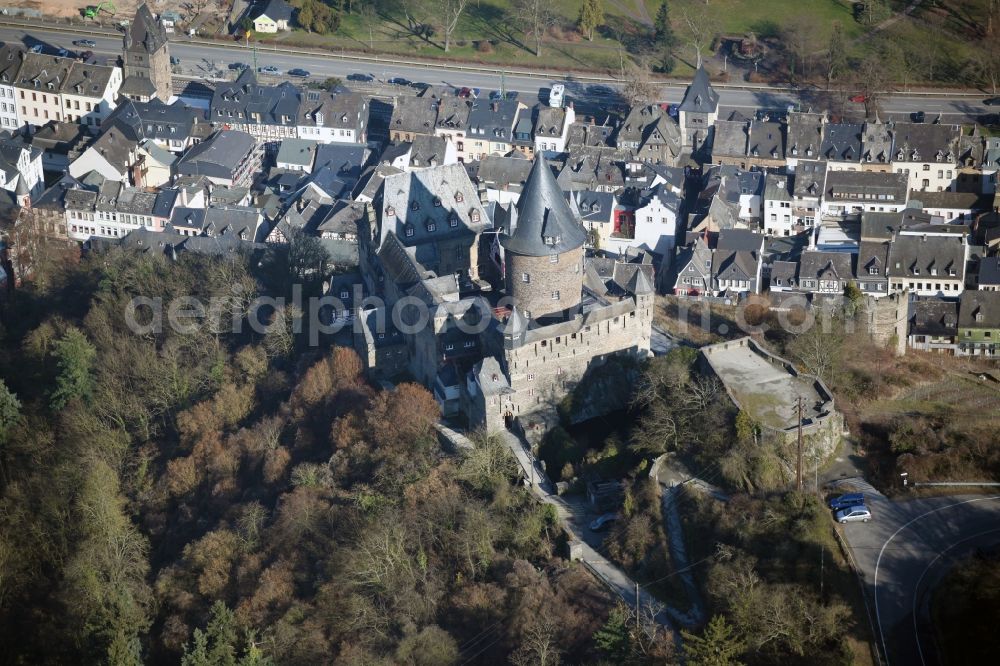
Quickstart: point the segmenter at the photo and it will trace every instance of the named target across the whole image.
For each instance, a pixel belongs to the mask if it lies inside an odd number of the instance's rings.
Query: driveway
[[[893,502],[876,493],[868,493],[873,519],[869,524],[855,523],[839,527],[850,546],[855,562],[863,577],[878,644],[887,664],[931,666],[941,663],[933,646],[927,611],[930,590],[958,560],[980,548],[1000,547],[1000,495],[936,497]]]

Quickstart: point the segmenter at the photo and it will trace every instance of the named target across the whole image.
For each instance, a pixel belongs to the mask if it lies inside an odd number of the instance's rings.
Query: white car
[[[608,513],[596,518],[590,525],[590,529],[593,531],[600,531],[619,519],[616,513]]]
[[[836,512],[835,517],[838,522],[842,524],[850,522],[862,522],[866,523],[870,521],[872,517],[870,510],[864,505],[858,505],[842,509]]]

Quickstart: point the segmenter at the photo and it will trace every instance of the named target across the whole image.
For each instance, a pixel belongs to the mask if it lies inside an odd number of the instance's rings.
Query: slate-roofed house
[[[204,124],[204,113],[200,110],[189,106],[179,99],[168,106],[156,98],[146,102],[127,100],[123,101],[104,122],[103,127],[115,124],[126,134],[136,141],[150,140],[160,147],[175,153],[180,153],[200,140],[200,134],[195,132],[195,128],[199,123]]]
[[[826,123],[826,118],[824,114],[816,113],[790,112],[787,118],[786,132],[785,155],[789,168],[797,170],[797,166],[800,160],[817,160],[821,158],[820,150],[823,144],[824,127]]]
[[[434,135],[455,143],[457,161],[465,162],[466,137],[468,132],[471,110],[471,103],[465,99],[458,97],[442,98],[439,103]]]
[[[196,208],[178,207],[174,209],[170,219],[171,229],[184,236],[205,236],[209,237],[232,236],[244,241],[256,242],[262,219],[260,210],[254,207],[238,206],[226,206],[222,207]]]
[[[628,150],[633,154],[633,162],[674,165],[681,152],[681,142],[680,131],[676,123],[661,106],[653,104],[633,106],[619,126],[613,142],[616,147]]]
[[[864,125],[859,123],[829,123],[824,126],[824,133],[819,156],[828,163],[828,171],[838,171],[845,170],[849,171],[860,170],[860,164],[863,154],[863,139]]]
[[[908,344],[910,348],[922,351],[955,352],[957,348],[956,341],[958,330],[959,303],[954,301],[946,301],[934,299],[925,299],[912,302],[908,330]]]
[[[966,264],[968,259],[968,245],[964,228],[952,229],[941,227],[936,230],[897,231],[889,247],[888,275],[890,292],[900,292],[906,290],[919,296],[957,298],[964,290]]]
[[[843,294],[846,287],[854,278],[853,261],[853,255],[848,253],[811,250],[804,250],[800,257],[797,278],[799,290],[809,293],[831,295]]]
[[[891,173],[848,171],[829,171],[826,176],[826,183],[820,210],[825,215],[845,215],[866,212],[895,212],[903,210],[908,202],[907,175],[902,173]]]
[[[18,98],[14,88],[15,82],[26,52],[24,45],[20,43],[6,43],[0,45],[0,97],[10,101]],[[0,105],[0,130],[12,131],[21,127],[25,123],[20,114],[20,104],[7,102]]]
[[[783,125],[778,122],[754,119],[750,121],[746,157],[746,168],[760,167],[765,168],[778,168],[785,165],[785,133]]]
[[[172,81],[168,41],[166,33],[162,25],[154,17],[144,2],[137,10],[123,37],[124,80],[121,86],[122,96],[139,101],[148,101],[155,97],[166,103],[172,96]]]
[[[113,125],[107,129],[77,157],[69,165],[68,171],[74,178],[82,179],[89,173],[96,171],[104,178],[119,181],[131,182],[130,171],[137,160],[138,142],[125,134],[117,126]]]
[[[566,150],[566,142],[570,126],[575,122],[575,113],[573,107],[570,105],[565,107],[542,107],[537,110],[533,129],[534,147],[534,153],[540,153],[548,157],[553,157]]]
[[[958,351],[959,355],[994,356],[1000,351],[1000,292],[969,290],[962,294],[959,302],[958,325]]]
[[[15,193],[22,188],[32,200],[42,193],[45,185],[41,150],[33,145],[26,143],[20,135],[11,135],[1,132],[0,140],[0,188]]]
[[[276,164],[277,168],[296,172],[311,173],[316,158],[318,143],[312,140],[292,138],[282,140],[276,156]]]
[[[479,235],[488,223],[476,190],[462,165],[453,163],[387,177],[383,183],[376,249],[385,243],[390,235],[397,239],[402,248],[414,250],[413,258],[426,270],[441,276],[462,272],[474,280],[478,278]]]
[[[297,138],[313,140],[322,143],[363,143],[367,142],[368,104],[364,96],[344,90],[330,91],[306,90],[299,92],[300,98],[297,119]]]
[[[710,144],[712,139],[712,128],[718,119],[718,110],[719,96],[712,86],[703,65],[699,65],[691,84],[687,88],[684,96],[678,108],[683,147],[694,153],[702,149],[706,143]]]
[[[479,163],[476,172],[476,181],[480,188],[485,188],[487,200],[502,203],[516,202],[522,187],[531,170],[532,162],[522,157],[503,157],[495,155],[486,155]]]
[[[512,151],[513,129],[523,105],[515,100],[504,99],[489,101],[476,100],[472,105],[468,120],[468,130],[464,156],[472,160],[482,160],[489,155],[505,155]]]
[[[250,134],[257,141],[264,144],[267,151],[273,155],[282,139],[297,137],[301,98],[300,91],[287,80],[275,86],[259,85],[254,72],[249,68],[242,71],[235,82],[217,85],[209,107],[209,121],[217,128],[237,130]]]
[[[271,34],[289,30],[293,11],[291,6],[284,0],[267,0],[256,13],[252,20],[255,32]]]
[[[723,229],[719,233],[715,250],[712,259],[712,274],[713,288],[717,295],[728,293],[759,293],[761,285],[762,259],[764,236],[745,229]]]
[[[892,166],[894,172],[908,174],[908,185],[911,190],[933,192],[954,189],[956,185],[959,150],[960,125],[929,123],[909,123],[899,122],[894,125],[894,138]]]
[[[994,196],[976,193],[947,191],[940,191],[910,192],[911,201],[919,200],[925,212],[935,217],[939,217],[947,224],[962,224],[969,225],[980,213],[992,211],[994,203]]]
[[[390,139],[395,142],[411,141],[417,136],[423,135],[432,136],[436,133],[439,103],[438,99],[422,97],[398,97],[395,102],[389,126]]]
[[[624,187],[624,176],[623,163],[616,159],[615,149],[609,148],[585,149],[581,148],[566,156],[557,178],[557,183],[563,191],[586,190],[613,192]]]
[[[65,119],[60,93],[63,85],[69,77],[70,72],[76,60],[38,53],[27,53],[19,70],[13,86],[17,95],[17,103],[20,107],[20,118],[22,122],[37,126],[43,125],[51,120],[60,121]]]
[[[888,295],[888,275],[889,247],[895,231],[899,224],[900,215],[890,213],[869,213],[862,214],[860,241],[856,272],[859,288],[862,293],[876,297]]]
[[[537,105],[530,109],[523,109],[519,114],[514,126],[513,139],[512,144],[513,148],[529,159],[533,158],[535,151],[535,146],[533,133],[535,118],[539,108]]]
[[[445,136],[416,135],[411,143],[405,169],[410,171],[429,168],[437,166],[455,164],[459,162],[456,144]]]
[[[792,218],[795,223],[805,227],[811,227],[816,223],[826,187],[827,165],[825,161],[799,160],[795,168],[792,195]]]
[[[712,162],[717,165],[734,165],[744,169],[747,168],[747,153],[749,121],[742,120],[736,121],[720,120],[715,122],[711,152]]]
[[[634,212],[634,229],[631,245],[649,250],[663,256],[668,256],[674,252],[679,224],[682,219],[683,199],[664,185],[657,185],[656,187],[640,192]]]
[[[120,87],[122,83],[122,71],[119,67],[88,64],[75,59],[62,86],[60,99],[64,112],[65,120],[88,126],[96,130],[115,108],[118,101]]]
[[[259,145],[252,136],[244,132],[235,130],[220,130],[205,141],[191,147],[176,163],[176,173],[180,176],[205,176],[213,183],[229,186],[249,186],[253,182],[255,174],[260,171],[261,161],[261,151]]]
[[[621,228],[621,220],[620,213],[625,212],[618,208],[618,198],[612,193],[581,190],[568,193],[580,215],[581,222],[588,231],[598,239],[598,246],[605,249],[618,246],[615,242],[614,236]]]
[[[861,166],[862,170],[871,171],[890,171],[893,154],[893,126],[891,122],[869,121],[864,122],[862,138],[863,151]]]
[[[763,227],[765,234],[775,236],[789,236],[803,227],[792,218],[792,193],[794,186],[795,174],[775,173],[770,173],[766,175],[763,199]]]
[[[978,291],[1000,291],[1000,256],[992,256],[980,258],[977,282]]]

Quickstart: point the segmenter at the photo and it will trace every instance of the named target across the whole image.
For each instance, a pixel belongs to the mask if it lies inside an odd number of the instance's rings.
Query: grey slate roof
[[[819,157],[823,139],[824,115],[817,113],[805,113],[793,112],[788,115],[786,143],[786,158],[809,159],[815,159]]]
[[[888,240],[892,238],[893,232],[900,226],[901,220],[901,213],[875,212],[864,212],[861,216],[861,237],[862,241],[869,240]]]
[[[88,64],[75,60],[62,87],[62,92],[72,95],[77,95],[93,97],[100,97],[104,92],[115,70],[114,67]]]
[[[331,143],[318,145],[314,162],[316,169],[327,167],[333,170],[339,177],[354,180],[360,178],[363,170],[367,163],[370,156],[370,152],[366,144]]]
[[[950,337],[957,334],[959,307],[959,302],[928,299],[917,301],[912,304],[913,312],[909,335],[924,335],[936,337]]]
[[[518,201],[516,209],[517,213],[512,222],[514,228],[501,235],[500,241],[505,250],[527,256],[546,256],[561,253],[581,247],[586,242],[587,234],[583,227],[577,220],[544,159],[536,158],[531,172]]]
[[[281,141],[276,158],[276,162],[312,168],[316,156],[318,144],[316,141],[306,139],[290,138],[286,138]]]
[[[561,137],[566,114],[564,108],[549,107],[545,107],[538,110],[534,126],[534,137]]]
[[[287,81],[275,86],[263,86],[258,84],[255,73],[247,67],[234,82],[230,84],[221,84],[215,89],[210,106],[210,120],[214,123],[232,123],[293,126],[297,125],[300,105],[300,91],[293,85]]]
[[[713,158],[718,156],[733,157],[743,157],[747,156],[748,134],[748,122],[742,121],[728,121],[720,120],[715,123],[715,134],[712,146],[712,152]]]
[[[440,100],[438,108],[436,126],[439,130],[448,131],[465,132],[468,127],[471,110],[471,104],[465,99],[457,97],[450,97]]]
[[[139,102],[125,99],[109,116],[104,125],[113,123],[118,125],[122,131],[136,140],[146,139],[186,141],[190,135],[194,125],[204,121],[204,114],[201,110],[188,106],[179,99],[169,106],[156,98],[146,102]]]
[[[437,123],[439,100],[431,98],[413,97],[398,97],[395,103],[390,121],[389,130],[421,134],[433,134]]]
[[[334,92],[306,90],[299,93],[300,101],[297,123],[304,126],[317,126],[329,128],[363,130],[367,121],[367,102],[363,96],[346,90]]]
[[[832,201],[845,200],[850,201],[855,200],[869,194],[875,196],[871,201],[889,204],[906,202],[908,193],[908,175],[904,173],[892,173],[849,171],[832,171],[827,174],[826,183],[827,200]],[[881,195],[889,196],[887,199],[878,199]]]
[[[791,201],[795,178],[793,174],[768,173],[765,178],[764,199],[771,201]]]
[[[892,161],[893,132],[891,123],[868,121],[864,123],[863,136],[863,158],[865,162],[886,163]]]
[[[894,125],[895,140],[893,157],[896,161],[953,163],[957,160],[960,129],[958,125],[926,123],[907,123],[901,122]]]
[[[13,84],[23,61],[26,50],[22,44],[16,43],[5,43],[0,48],[0,83],[9,84]]]
[[[978,284],[981,286],[996,286],[1000,287],[1000,256],[994,256],[992,257],[985,257],[980,260],[978,275]]]
[[[167,36],[164,28],[153,16],[145,2],[138,7],[135,16],[127,30],[124,39],[124,45],[126,49],[142,47],[146,51],[150,53],[154,52],[167,43]]]
[[[519,190],[530,174],[533,162],[523,158],[511,157],[503,157],[496,155],[486,155],[478,164],[476,179],[479,183],[503,190],[513,187]]]
[[[889,274],[896,277],[930,278],[934,269],[938,277],[948,277],[951,270],[957,276],[964,276],[965,264],[965,249],[960,236],[928,236],[904,234],[898,234],[890,245],[889,256]]]
[[[863,153],[862,140],[864,125],[851,123],[830,123],[825,126],[823,141],[819,154],[825,159],[835,161],[860,162]]]
[[[803,161],[798,162],[795,172],[793,195],[797,198],[820,198],[825,190],[827,174],[827,163],[823,161]]]
[[[410,166],[423,167],[443,165],[447,149],[447,139],[442,136],[433,136],[426,134],[417,134],[413,139],[411,146],[409,161]]]
[[[264,16],[276,21],[283,20],[290,21],[292,16],[292,7],[284,0],[268,0],[259,12],[255,13],[254,18],[258,18]]]
[[[960,296],[958,324],[960,328],[981,329],[985,328],[992,329],[1000,328],[1000,292],[988,291],[966,290]]]
[[[717,111],[719,98],[718,94],[711,85],[708,75],[703,66],[699,66],[691,83],[688,87],[678,110],[689,113],[700,113],[709,114]]]
[[[513,125],[517,117],[520,106],[516,100],[506,100],[473,102],[471,111],[468,116],[468,137],[473,138],[484,138],[491,141],[502,142],[509,142],[512,138]]]
[[[837,279],[841,281],[847,281],[853,278],[854,273],[852,265],[853,255],[849,253],[806,250],[801,253],[798,273],[800,281],[804,279]]]
[[[781,123],[766,121],[752,120],[750,124],[750,130],[747,154],[754,157],[769,157],[773,159],[784,159],[784,129]]]
[[[246,156],[254,150],[256,143],[252,136],[242,131],[230,130],[220,130],[207,140],[191,147],[177,162],[177,173],[187,175],[203,175],[221,178],[231,178],[235,170]]]
[[[137,147],[137,142],[127,137],[115,126],[111,126],[98,137],[90,147],[105,158],[111,165],[123,172],[127,169],[130,162],[130,154]]]
[[[23,88],[37,90],[41,92],[59,92],[67,79],[75,61],[70,58],[64,58],[38,53],[27,53],[16,79],[16,85]]]

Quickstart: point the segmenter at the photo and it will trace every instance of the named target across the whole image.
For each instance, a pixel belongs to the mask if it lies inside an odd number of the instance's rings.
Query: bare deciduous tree
[[[541,42],[542,37],[547,29],[554,24],[555,16],[547,0],[516,0],[513,6],[513,16],[525,34],[532,37],[535,45],[534,56],[540,56]]]
[[[468,4],[468,0],[440,0],[439,8],[443,17],[444,45],[445,52],[449,52],[450,48],[451,37],[458,24],[458,23]]]

